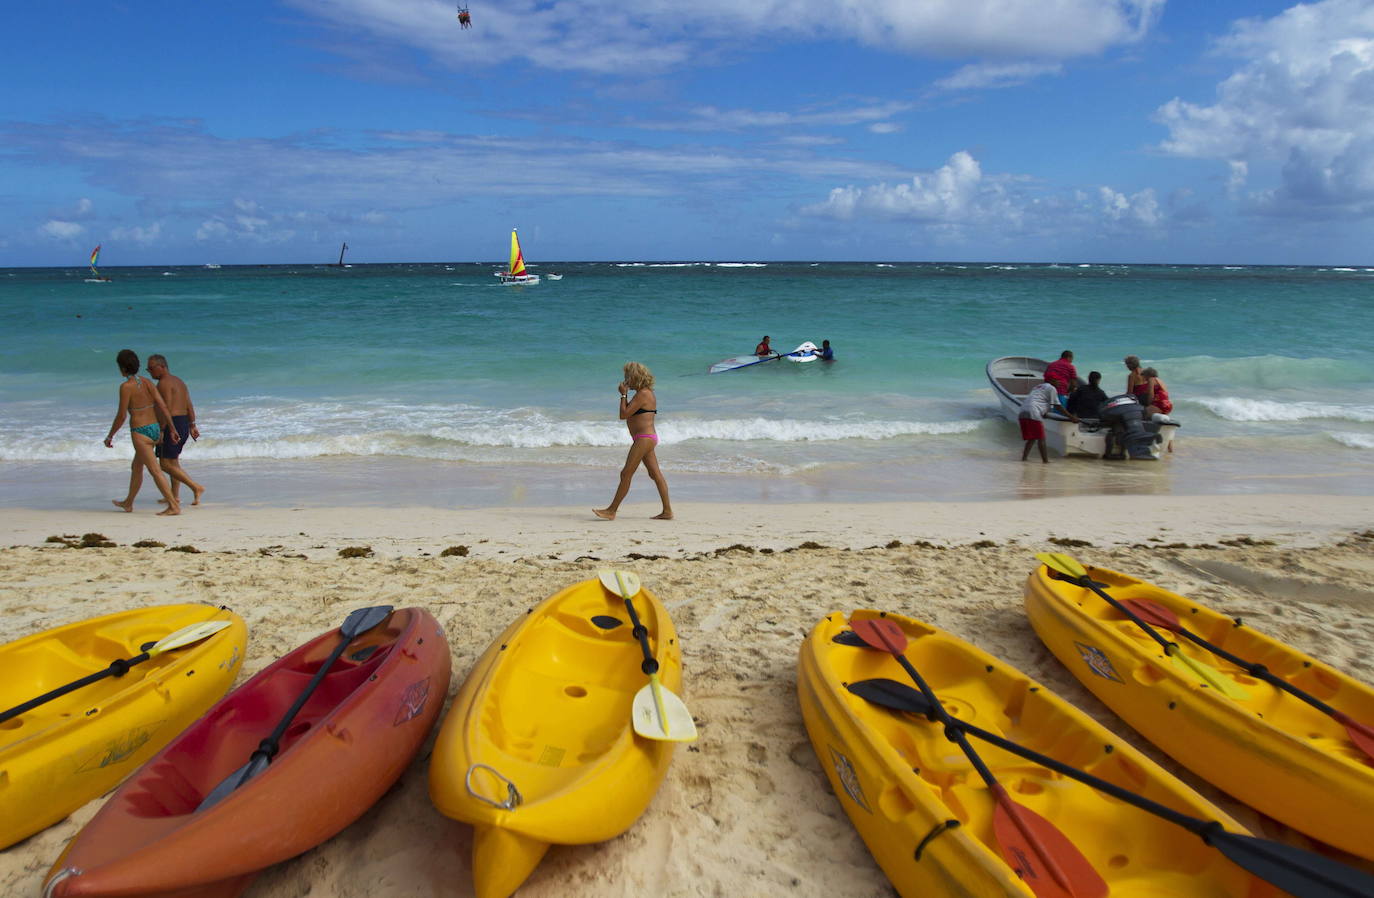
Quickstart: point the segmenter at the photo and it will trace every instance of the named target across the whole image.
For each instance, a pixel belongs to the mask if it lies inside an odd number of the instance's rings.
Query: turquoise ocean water
[[[112,283],[85,283],[85,269],[0,269],[0,348],[10,370],[0,386],[0,505],[77,507],[121,493],[131,452],[125,431],[110,451],[101,444],[115,409],[118,349],[163,353],[192,389],[204,433],[183,460],[222,499],[265,503],[380,502],[468,505],[605,502],[628,440],[614,407],[621,364],[635,358],[658,377],[660,456],[677,500],[986,499],[1066,493],[1374,492],[1374,268],[740,262],[736,263],[562,263],[531,268],[566,278],[521,288],[499,286],[489,264],[111,268]],[[1080,371],[1101,370],[1109,394],[1124,387],[1123,355],[1134,352],[1161,371],[1183,423],[1179,452],[1157,464],[1072,460],[1022,466],[1015,426],[1000,419],[984,375],[986,361],[1000,355],[1056,356],[1073,348]],[[839,360],[832,365],[773,362],[726,374],[706,375],[710,363],[749,352],[765,332],[778,349],[830,338]],[[646,479],[630,501],[654,498]]]

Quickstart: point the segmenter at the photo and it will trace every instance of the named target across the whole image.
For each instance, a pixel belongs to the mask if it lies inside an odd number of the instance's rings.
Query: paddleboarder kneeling
[[[1045,381],[1035,386],[1022,401],[1018,419],[1022,437],[1026,441],[1022,453],[1021,460],[1026,461],[1033,445],[1037,446],[1043,463],[1048,463],[1048,456],[1045,445],[1044,416],[1056,407],[1075,423],[1079,421],[1078,417],[1070,412],[1064,406],[1055,384]]]

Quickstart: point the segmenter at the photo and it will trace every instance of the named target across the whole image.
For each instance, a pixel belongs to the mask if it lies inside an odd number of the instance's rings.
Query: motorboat
[[[1047,448],[1061,455],[1082,454],[1102,458],[1112,458],[1157,459],[1162,452],[1173,452],[1180,427],[1178,423],[1167,416],[1156,416],[1159,420],[1144,421],[1141,408],[1132,396],[1109,397],[1098,417],[1083,417],[1077,422],[1071,421],[1060,411],[1053,409],[1044,418]],[[1033,357],[1009,356],[991,360],[986,367],[987,377],[998,400],[1002,415],[1009,421],[1017,421],[1023,400],[1037,384],[1042,383],[1048,362]],[[1084,385],[1080,377],[1074,387]]]

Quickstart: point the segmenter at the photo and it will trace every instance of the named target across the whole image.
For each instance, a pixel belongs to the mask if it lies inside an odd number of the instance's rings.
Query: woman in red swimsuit
[[[630,362],[624,365],[622,382],[618,386],[619,396],[619,418],[626,422],[632,440],[611,505],[603,509],[593,509],[595,516],[607,520],[614,520],[620,505],[627,495],[634,473],[642,463],[657,487],[662,504],[662,511],[654,519],[669,520],[673,517],[666,480],[659,467],[656,455],[658,441],[654,421],[657,410],[656,396],[653,390],[654,378],[645,366],[637,362]],[[636,395],[632,399],[627,396],[628,390],[634,390]]]
[[[1142,402],[1147,407],[1145,411],[1147,418],[1157,413],[1170,414],[1173,408],[1166,386],[1159,377],[1157,370],[1152,367],[1142,369],[1140,373],[1144,380]]]

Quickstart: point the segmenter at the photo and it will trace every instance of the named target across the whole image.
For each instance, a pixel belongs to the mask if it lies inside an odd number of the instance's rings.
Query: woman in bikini
[[[179,439],[163,399],[151,382],[138,376],[140,360],[132,350],[124,349],[117,354],[117,363],[126,380],[119,387],[119,404],[111,429],[104,441],[106,448],[113,448],[114,437],[123,424],[127,411],[135,455],[132,462],[129,489],[125,500],[112,500],[114,505],[126,512],[131,512],[135,498],[141,488],[144,468],[149,471],[168,505],[159,515],[180,515],[180,505],[171,491],[169,481],[163,473],[155,456],[155,448],[162,438],[162,421],[166,424],[172,440]]]
[[[1139,356],[1129,355],[1122,360],[1128,371],[1128,377],[1125,392],[1136,397],[1144,406],[1143,396],[1146,386],[1146,380],[1141,373]]]
[[[594,515],[606,520],[613,520],[621,503],[628,493],[633,475],[642,462],[650,477],[657,487],[662,504],[662,512],[653,519],[668,520],[673,518],[666,481],[659,466],[655,452],[658,441],[655,426],[657,403],[653,388],[654,378],[647,368],[638,362],[630,362],[624,366],[622,382],[618,386],[619,395],[619,418],[627,423],[631,442],[626,461],[620,473],[619,485],[609,506],[603,509],[593,509]],[[629,389],[636,392],[632,399],[627,396]]]

